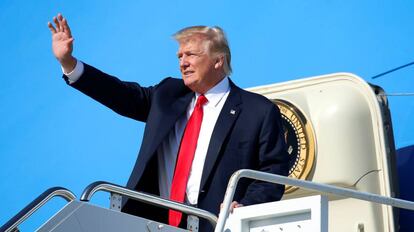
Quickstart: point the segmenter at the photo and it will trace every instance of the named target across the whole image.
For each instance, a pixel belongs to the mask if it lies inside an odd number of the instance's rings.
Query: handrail
[[[251,170],[243,169],[234,173],[230,179],[225,195],[222,209],[219,215],[215,232],[222,232],[224,228],[226,220],[229,214],[231,204],[238,181],[244,177],[274,183],[300,187],[307,189],[311,189],[322,193],[326,193],[359,199],[362,200],[383,204],[405,209],[414,210],[414,202],[412,202],[395,198],[387,197],[375,194],[363,192],[359,192],[354,190],[319,183],[291,178],[284,176]]]
[[[3,225],[0,229],[0,231],[10,232],[14,231],[18,231],[17,226],[19,225],[29,217],[52,198],[56,196],[61,197],[69,202],[75,200],[76,196],[70,191],[65,188],[61,187],[54,187],[50,188],[37,197],[37,198],[30,203],[12,218]]]
[[[217,218],[215,215],[207,211],[201,209],[186,205],[173,201],[161,198],[157,196],[131,190],[121,186],[107,182],[102,181],[98,181],[93,183],[86,187],[80,199],[82,201],[89,201],[96,192],[100,191],[104,191],[112,193],[116,193],[130,198],[136,200],[153,205],[176,210],[189,214],[197,216],[208,220],[214,228],[216,226]]]

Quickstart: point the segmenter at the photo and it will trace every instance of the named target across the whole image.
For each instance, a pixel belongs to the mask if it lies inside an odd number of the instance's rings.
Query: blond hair
[[[220,27],[216,26],[212,27],[204,26],[192,26],[188,27],[182,29],[174,34],[173,33],[173,37],[176,41],[180,43],[184,42],[188,40],[192,37],[196,35],[200,35],[205,37],[208,47],[209,53],[216,55],[223,55],[224,61],[223,66],[223,70],[228,77],[232,72],[231,63],[231,55],[230,50],[226,36],[224,32]]]

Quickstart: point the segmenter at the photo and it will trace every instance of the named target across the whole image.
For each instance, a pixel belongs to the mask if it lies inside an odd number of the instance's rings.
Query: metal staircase
[[[69,202],[55,215],[40,227],[37,231],[42,232],[46,231],[61,232],[78,231],[82,232],[87,231],[114,232],[145,231],[153,232],[158,231],[172,232],[189,231],[198,231],[198,228],[189,228],[186,230],[174,227],[158,222],[120,212],[120,197],[122,196],[157,206],[176,210],[208,220],[213,226],[215,232],[234,231],[230,228],[225,229],[226,221],[229,215],[229,209],[238,181],[242,178],[250,178],[275,183],[296,186],[305,189],[309,189],[321,194],[329,196],[335,195],[363,200],[405,209],[414,210],[414,202],[367,193],[357,191],[349,189],[276,175],[250,170],[238,170],[230,179],[223,203],[223,208],[218,218],[214,215],[204,210],[168,200],[155,196],[130,190],[118,185],[100,181],[92,183],[86,188],[78,201],[72,191],[59,187],[48,189],[1,227],[0,231],[11,232],[19,231],[18,226],[53,197],[61,197]],[[90,200],[97,191],[103,191],[111,193],[111,201],[110,208],[104,208],[89,203]],[[359,231],[365,231],[362,226]],[[247,227],[242,231],[249,231]]]

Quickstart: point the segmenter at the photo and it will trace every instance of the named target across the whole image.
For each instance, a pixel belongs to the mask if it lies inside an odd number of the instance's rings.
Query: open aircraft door
[[[389,197],[396,197],[396,188],[395,152],[390,115],[386,99],[383,90],[376,86],[372,86],[357,76],[347,73],[338,73],[252,88],[248,90],[264,95],[276,103],[281,110],[290,157],[290,177],[347,188],[363,192],[367,192]],[[355,199],[329,196],[329,231],[341,232],[358,231],[357,228],[365,228],[361,231],[396,231],[397,213],[393,211],[392,207]],[[284,199],[289,199],[313,195],[317,193],[287,185]]]

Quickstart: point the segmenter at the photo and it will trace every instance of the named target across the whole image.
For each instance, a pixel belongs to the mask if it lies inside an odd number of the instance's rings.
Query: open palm
[[[52,34],[52,49],[55,56],[60,62],[64,62],[73,58],[72,56],[73,46],[73,40],[74,40],[71,34],[71,31],[66,19],[60,14],[58,14],[58,16],[53,18],[56,27],[54,27],[49,21],[48,26]]]

